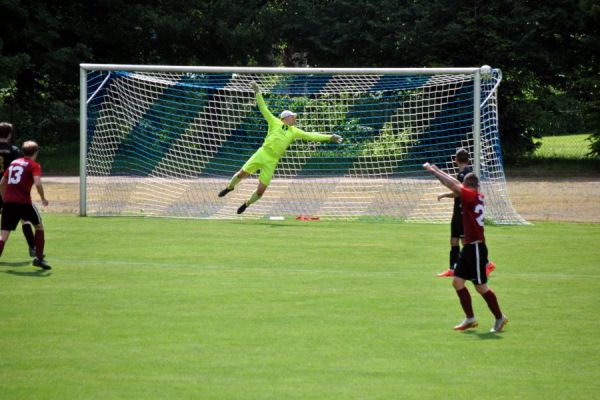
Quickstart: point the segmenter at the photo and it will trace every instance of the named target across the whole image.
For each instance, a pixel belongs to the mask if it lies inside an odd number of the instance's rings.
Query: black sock
[[[31,248],[35,247],[35,242],[33,230],[31,224],[22,224],[22,230],[28,244],[29,248]]]
[[[460,251],[460,247],[458,246],[452,246],[451,248],[449,260],[450,260],[450,269],[454,270],[456,262],[457,262],[459,257]]]
[[[41,259],[43,258],[43,255],[45,243],[45,238],[44,231],[40,229],[36,229],[35,235],[36,251],[36,258]]]

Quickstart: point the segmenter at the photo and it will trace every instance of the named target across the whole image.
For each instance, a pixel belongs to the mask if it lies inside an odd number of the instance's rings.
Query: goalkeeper
[[[238,208],[237,213],[242,214],[246,208],[260,199],[269,185],[278,162],[292,142],[297,139],[301,139],[309,141],[329,142],[340,143],[344,138],[335,134],[331,135],[305,132],[295,126],[296,120],[296,114],[288,110],[282,111],[278,118],[273,115],[266,105],[257,82],[252,82],[252,88],[255,92],[258,107],[268,124],[268,132],[263,144],[248,160],[232,178],[226,188],[217,194],[221,198],[234,189],[239,182],[253,173],[260,170],[258,187],[256,191],[252,193],[251,197]]]

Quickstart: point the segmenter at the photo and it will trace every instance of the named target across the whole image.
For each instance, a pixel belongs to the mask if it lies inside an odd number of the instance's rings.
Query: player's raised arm
[[[257,82],[252,81],[251,86],[256,95],[257,105],[261,113],[265,119],[269,123],[270,123],[279,119],[274,116],[268,108],[261,93],[260,88]]]
[[[434,174],[439,181],[445,186],[449,188],[455,195],[460,195],[462,185],[457,179],[448,174],[441,170],[435,165],[433,165],[427,162],[423,164],[423,168]]]

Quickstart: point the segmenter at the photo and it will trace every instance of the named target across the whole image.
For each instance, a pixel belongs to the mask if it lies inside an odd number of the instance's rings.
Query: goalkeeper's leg
[[[253,192],[249,200],[248,200],[239,207],[237,213],[239,214],[243,213],[246,209],[246,208],[260,199],[266,190],[268,186],[263,184],[264,183],[259,182],[257,189],[255,192]]]
[[[271,161],[262,148],[254,153],[246,162],[242,167],[232,178],[226,188],[221,191],[218,195],[220,197],[224,196],[231,191],[234,190],[235,186],[243,179],[260,169],[262,174],[263,165]]]
[[[245,171],[243,169],[234,174],[230,181],[226,187],[226,188],[219,192],[218,196],[223,197],[228,193],[234,190],[235,186],[243,179],[250,175],[249,174],[249,173]]]
[[[251,171],[249,168],[254,166],[259,167],[253,170],[255,171],[260,168],[259,181],[257,189],[248,200],[241,205],[237,210],[237,214],[243,213],[246,209],[246,208],[260,199],[269,185],[279,160],[272,157],[262,151],[258,151],[246,164],[242,169],[245,171]],[[256,160],[253,164],[250,160]]]

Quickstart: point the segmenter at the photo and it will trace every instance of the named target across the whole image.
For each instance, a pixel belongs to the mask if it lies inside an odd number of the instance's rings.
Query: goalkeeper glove
[[[334,134],[333,134],[330,139],[331,142],[334,143],[340,143],[344,140],[343,139],[340,135]]]

